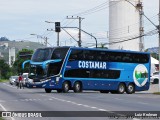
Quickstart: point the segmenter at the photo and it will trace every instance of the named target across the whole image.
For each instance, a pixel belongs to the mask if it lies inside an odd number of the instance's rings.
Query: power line
[[[148,36],[149,35],[150,36],[158,33],[156,28],[155,30],[154,28],[154,30],[148,32],[142,35],[131,38],[119,41],[115,42],[117,41],[110,43],[107,44],[114,44],[128,41],[136,39],[144,36]]]
[[[83,12],[78,13],[73,15],[73,16],[77,16],[78,15],[79,16],[93,11],[103,7],[107,5],[107,2],[103,2],[105,3],[101,3],[101,4],[90,9],[86,10]]]
[[[157,29],[156,29],[149,31],[142,35],[134,36],[130,37],[132,38],[124,39],[120,40],[122,41],[118,41],[107,43],[103,43],[103,45],[107,45],[120,43],[128,41],[134,40],[141,37],[146,36],[151,36],[157,34],[158,34],[158,33]],[[94,42],[93,44],[95,45]],[[118,37],[117,39],[119,39]],[[102,44],[102,43],[101,42],[101,44]]]
[[[122,1],[119,1],[110,5],[109,4],[108,2],[101,3],[101,4],[97,6],[87,10],[83,12],[81,12],[70,16],[82,16],[92,14],[100,11],[108,8],[119,3],[120,2]],[[108,5],[108,6],[107,7],[107,5]]]

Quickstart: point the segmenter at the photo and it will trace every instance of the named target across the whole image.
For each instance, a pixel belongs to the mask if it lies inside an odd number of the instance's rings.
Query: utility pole
[[[48,38],[46,37],[44,37],[44,43],[47,48]]]
[[[140,35],[139,46],[139,50],[142,51],[144,50],[144,40],[143,36],[144,32],[143,23],[143,13],[144,15],[143,10],[143,6],[141,0],[138,0],[138,4],[136,6],[137,10],[138,8],[139,14],[140,28],[139,27]]]
[[[78,38],[79,36],[78,46],[81,47],[82,40],[81,39],[81,21],[85,18],[78,17],[80,16],[75,17],[71,16],[73,17],[68,17],[67,15],[67,19],[78,19],[79,21],[79,34]]]

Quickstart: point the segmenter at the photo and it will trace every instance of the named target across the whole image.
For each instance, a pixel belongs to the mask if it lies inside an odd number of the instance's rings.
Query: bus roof
[[[124,50],[120,50],[116,49],[118,50],[114,49],[110,49],[96,48],[87,48],[81,47],[67,46],[61,46],[59,47],[51,47],[37,48],[40,49],[46,49],[53,48],[51,49],[62,48],[67,48],[74,49],[87,50],[101,51],[117,52],[121,52],[130,53],[134,53],[147,54],[151,54],[148,52],[144,52],[136,51]]]
[[[116,49],[118,50],[113,49],[109,49],[97,48],[90,48],[76,47],[70,47],[71,49],[75,49],[88,50],[102,51],[116,52],[121,52],[130,53],[134,53],[147,54],[151,54],[148,52],[144,52],[136,51],[124,50],[120,50]]]

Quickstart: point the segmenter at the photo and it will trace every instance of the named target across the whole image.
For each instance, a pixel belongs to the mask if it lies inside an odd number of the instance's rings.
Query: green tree
[[[104,46],[106,45],[102,43],[101,42],[100,47],[96,47],[99,48],[108,49],[108,48]]]
[[[22,68],[22,63],[26,60],[30,60],[31,58],[32,53],[33,55],[33,50],[26,49],[22,49],[22,50],[18,52],[16,56],[16,60],[13,65],[12,69],[14,72],[14,73],[18,74],[19,73],[28,72],[29,70],[29,64],[26,64],[26,66],[24,70]]]
[[[159,60],[159,55],[157,53],[153,52],[150,53],[152,57],[158,60]],[[145,52],[148,52],[148,49],[146,49]]]
[[[11,73],[11,70],[8,64],[4,62],[6,61],[2,59],[0,59],[0,79],[8,79]]]

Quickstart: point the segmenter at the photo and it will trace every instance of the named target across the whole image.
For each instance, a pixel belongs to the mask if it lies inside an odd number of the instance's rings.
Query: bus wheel
[[[127,87],[126,92],[127,94],[131,94],[135,92],[135,88],[134,84],[130,83]]]
[[[52,90],[50,89],[45,89],[46,94],[47,93],[51,93]]]
[[[109,91],[107,90],[100,90],[100,93],[109,93]]]
[[[66,93],[69,91],[70,87],[68,82],[67,81],[63,83],[62,90],[65,94]]]
[[[82,86],[80,82],[75,82],[74,84],[73,91],[76,93],[82,92]]]
[[[116,91],[120,94],[123,94],[125,91],[125,85],[122,83],[120,83],[118,87],[118,91]]]
[[[57,93],[61,93],[63,91],[61,89],[57,89]]]

